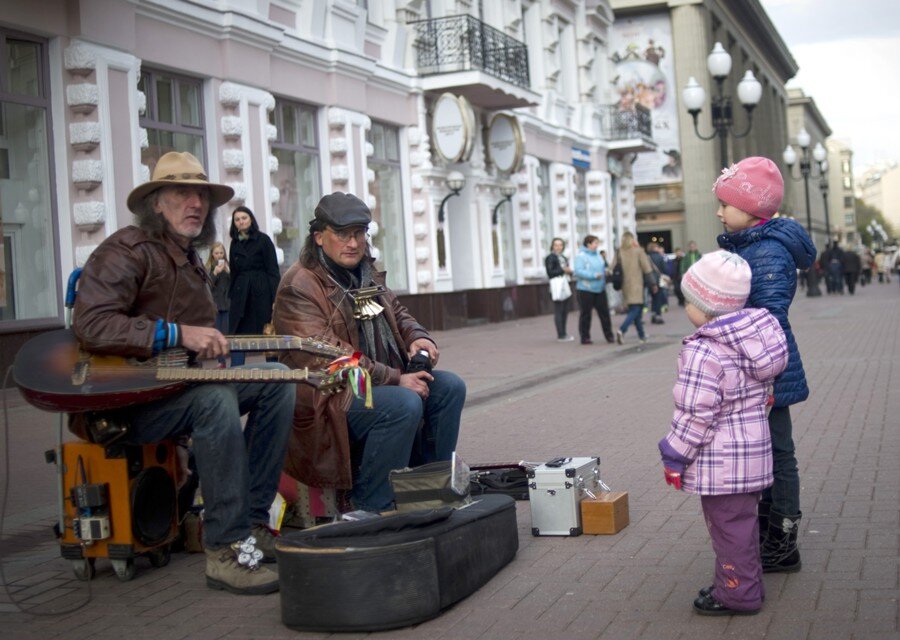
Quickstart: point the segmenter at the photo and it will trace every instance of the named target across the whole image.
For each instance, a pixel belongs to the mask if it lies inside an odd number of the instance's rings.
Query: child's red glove
[[[681,490],[682,486],[682,480],[681,473],[668,468],[664,468],[664,474],[665,480],[667,484],[673,486],[677,490]]]

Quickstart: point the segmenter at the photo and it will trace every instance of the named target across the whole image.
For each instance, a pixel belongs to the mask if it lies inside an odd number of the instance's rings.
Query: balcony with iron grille
[[[540,96],[531,90],[527,48],[525,44],[484,23],[471,15],[460,15],[409,22],[414,31],[417,69],[422,78],[423,89],[436,92],[448,90],[466,97],[473,105],[492,110],[517,108],[538,104]]]
[[[639,104],[635,104],[630,108],[622,109],[619,104],[599,106],[601,136],[607,142],[609,151],[616,153],[624,153],[650,151],[657,148],[652,135],[652,123],[650,110]]]

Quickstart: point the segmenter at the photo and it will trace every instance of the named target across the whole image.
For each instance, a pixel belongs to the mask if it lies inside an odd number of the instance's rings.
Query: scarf
[[[394,368],[405,370],[405,363],[387,320],[384,311],[373,318],[365,319],[357,319],[360,349],[368,358]],[[374,284],[372,263],[365,259],[352,270],[342,267],[330,259],[320,247],[316,247],[318,260],[326,271],[344,292],[346,298],[349,290],[376,285]]]

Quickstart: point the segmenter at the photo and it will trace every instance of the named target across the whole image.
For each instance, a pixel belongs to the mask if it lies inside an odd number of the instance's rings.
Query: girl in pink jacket
[[[764,597],[758,535],[757,504],[763,489],[772,484],[772,450],[767,418],[774,378],[784,370],[788,356],[786,337],[777,320],[765,309],[743,308],[750,291],[751,270],[747,262],[736,254],[721,250],[703,256],[684,275],[681,284],[688,316],[698,330],[683,340],[674,390],[675,409],[669,432],[659,443],[667,484],[699,496],[716,557],[714,584],[701,590],[693,605],[696,612],[703,615],[756,614],[761,607]]]

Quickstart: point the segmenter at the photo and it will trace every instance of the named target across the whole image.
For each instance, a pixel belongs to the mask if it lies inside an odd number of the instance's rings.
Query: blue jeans
[[[204,503],[204,546],[213,549],[247,538],[253,524],[269,522],[269,509],[278,487],[294,410],[295,385],[288,383],[236,383],[232,384],[199,384],[169,398],[138,406],[122,413],[131,426],[130,442],[142,444],[185,435],[192,437],[192,447],[201,481],[201,491]],[[268,369],[286,368],[278,363],[255,366]],[[242,414],[249,414],[245,428],[240,427]]]
[[[630,304],[628,307],[627,314],[619,330],[624,334],[632,323],[635,325],[639,338],[644,340],[645,336],[642,319],[643,307],[642,304]]]
[[[763,492],[762,502],[771,503],[771,510],[784,516],[795,517],[800,516],[800,483],[794,443],[792,439],[792,423],[788,407],[778,407],[772,409],[769,416],[769,427],[772,441],[773,457],[773,470],[774,480],[773,485]]]
[[[363,399],[353,398],[347,413],[348,430],[351,443],[363,445],[359,468],[354,478],[351,498],[354,508],[372,511],[386,510],[392,507],[394,496],[388,477],[391,470],[409,466],[420,422],[424,419],[422,463],[450,459],[457,442],[461,415],[466,395],[465,383],[453,372],[436,370],[431,372],[435,379],[429,384],[429,398],[424,401],[413,391],[404,387],[387,385],[373,387],[373,409],[365,409]]]

